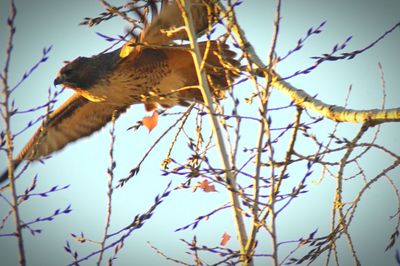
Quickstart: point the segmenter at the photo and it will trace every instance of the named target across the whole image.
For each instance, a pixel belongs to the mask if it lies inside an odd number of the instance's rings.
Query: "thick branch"
[[[298,106],[314,111],[321,115],[334,121],[360,123],[370,122],[372,123],[395,122],[400,122],[400,108],[384,109],[357,110],[345,108],[340,106],[327,104],[313,97],[302,90],[295,87],[288,82],[281,79],[279,75],[275,73],[272,73],[272,86],[289,96]],[[240,46],[245,48],[251,63],[257,66],[256,75],[265,76],[271,74],[266,71],[261,71],[268,68],[266,67],[256,53],[250,42],[246,39],[245,34],[238,23],[234,23],[232,30]],[[224,6],[220,4],[221,15],[224,17],[229,17]],[[382,40],[382,37],[377,40]]]
[[[355,110],[335,105],[331,105],[314,98],[301,89],[298,89],[289,83],[280,79],[277,74],[273,79],[272,86],[289,96],[298,106],[314,111],[323,116],[332,120],[342,122],[364,123],[367,122],[379,123],[388,122],[400,122],[400,108],[385,109]]]
[[[211,115],[215,113],[213,105],[212,97],[205,72],[200,69],[200,67],[202,60],[198,44],[196,38],[191,12],[189,12],[191,4],[191,0],[180,0],[182,4],[182,15],[184,19],[188,35],[191,44],[191,48],[195,51],[192,54],[198,77],[200,89],[204,100],[204,104],[209,110],[211,114],[210,116],[211,124],[220,154],[223,166],[226,171],[226,177],[227,181],[230,186],[230,194],[233,211],[242,254],[246,254],[245,249],[247,241],[247,236],[241,211],[240,201],[237,192],[237,187],[236,180],[232,172],[232,166],[231,166],[219,123],[215,115]]]

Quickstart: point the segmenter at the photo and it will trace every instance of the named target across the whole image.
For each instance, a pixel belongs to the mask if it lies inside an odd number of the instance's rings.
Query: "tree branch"
[[[233,175],[232,168],[224,141],[219,123],[215,115],[210,115],[210,120],[214,135],[215,136],[221,159],[223,166],[226,171],[226,180],[230,187],[230,195],[233,212],[241,251],[242,254],[247,254],[245,249],[247,241],[247,236],[243,219],[239,197],[237,191],[237,185],[235,176]],[[207,107],[211,114],[215,113],[213,105],[212,95],[211,95],[207,80],[206,73],[200,67],[202,60],[200,50],[196,39],[196,35],[193,24],[192,13],[187,11],[191,9],[191,0],[181,0],[177,2],[181,9],[191,47],[195,51],[192,54],[194,63],[198,77],[199,85],[204,101],[204,105]]]
[[[361,123],[370,122],[374,123],[393,122],[400,122],[400,108],[384,109],[355,110],[335,105],[331,105],[323,102],[313,97],[302,90],[296,88],[289,83],[283,80],[275,73],[272,82],[272,86],[289,96],[298,106],[314,111],[323,116],[332,120],[340,122],[346,122]]]
[[[5,131],[7,147],[8,175],[10,181],[10,185],[12,196],[12,207],[14,215],[16,230],[15,235],[17,239],[19,252],[19,265],[25,265],[26,263],[23,237],[22,234],[22,229],[20,215],[18,205],[18,198],[16,190],[14,174],[13,147],[13,137],[11,131],[11,123],[10,119],[12,115],[12,110],[10,113],[10,106],[9,102],[10,90],[8,83],[8,74],[11,57],[12,52],[15,29],[14,23],[16,15],[16,7],[14,1],[11,1],[11,6],[10,13],[9,17],[7,21],[10,35],[9,35],[7,48],[6,53],[6,60],[1,77],[3,89],[2,94],[3,92],[4,101],[3,105],[4,107],[4,111]]]
[[[284,80],[276,73],[269,71],[260,58],[259,58],[251,44],[246,38],[244,32],[238,23],[233,23],[232,31],[235,35],[240,47],[245,48],[246,53],[250,62],[259,68],[255,70],[255,74],[264,77],[271,75],[271,85],[291,98],[298,106],[314,111],[323,116],[334,121],[345,122],[362,123],[369,122],[373,123],[394,122],[400,122],[400,108],[385,109],[385,110],[378,109],[360,110],[349,109],[344,107],[328,104],[321,101],[310,95],[303,90],[297,88],[288,82]],[[229,17],[228,12],[223,5],[219,4],[219,8],[223,17]],[[384,36],[392,32],[395,28],[400,27],[400,23],[398,23],[383,35]],[[383,39],[382,36],[372,43],[375,44]],[[362,53],[367,49],[361,49]],[[372,47],[370,44],[368,48]]]

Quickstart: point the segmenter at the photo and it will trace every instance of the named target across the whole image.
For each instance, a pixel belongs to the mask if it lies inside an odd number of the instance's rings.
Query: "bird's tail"
[[[209,49],[205,61],[205,69],[207,74],[208,82],[216,98],[224,98],[224,91],[231,88],[232,83],[234,79],[238,77],[239,73],[238,68],[241,64],[235,59],[236,53],[231,50],[227,44],[220,44],[214,41],[208,43],[204,42],[199,43],[199,47],[202,54],[206,53],[207,49]]]
[[[200,51],[204,62],[204,66],[207,76],[207,80],[214,97],[217,99],[223,99],[226,90],[230,89],[232,83],[239,75],[239,71],[238,71],[240,64],[235,58],[237,54],[226,44],[222,44],[215,41],[199,42]],[[203,103],[203,98],[200,90],[196,89],[189,89],[187,90],[182,90],[180,93],[181,98],[186,99],[194,98]],[[191,77],[189,83],[186,85],[197,85],[197,74],[193,65],[190,67],[185,67],[185,69],[181,69],[186,77]]]

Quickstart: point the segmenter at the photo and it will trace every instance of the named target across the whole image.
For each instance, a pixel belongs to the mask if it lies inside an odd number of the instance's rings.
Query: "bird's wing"
[[[76,93],[63,104],[50,114],[46,125],[39,128],[19,155],[16,160],[35,160],[59,150],[66,146],[66,145],[79,139],[90,135],[105,126],[112,118],[114,111],[116,111],[116,115],[125,111],[129,106],[117,106],[109,104],[105,102],[91,102]]]
[[[117,106],[109,104],[105,102],[91,102],[76,93],[53,112],[49,116],[47,123],[39,128],[14,161],[15,168],[24,160],[35,160],[48,155],[63,148],[70,143],[87,136],[99,130],[112,120],[113,113],[117,116],[125,111],[130,106]],[[6,180],[8,176],[7,171],[0,176],[0,183]]]
[[[153,20],[145,26],[145,27],[139,38],[139,42],[151,45],[167,45],[176,40],[187,40],[188,38],[185,28],[185,24],[182,17],[180,9],[175,0],[165,0],[158,15],[154,16]],[[210,20],[213,24],[217,15],[217,11],[210,5],[211,1],[209,0],[193,0],[191,9],[195,31],[198,37],[204,34],[208,28]],[[134,51],[140,50],[140,47],[135,47],[136,39],[132,39],[125,44],[122,48],[120,54],[121,58],[128,56]],[[209,11],[210,9],[211,20],[209,18]]]
[[[167,1],[167,4],[164,4],[159,15],[155,17],[148,27],[146,27],[143,33],[143,40],[141,41],[151,44],[167,44],[174,40],[186,40],[188,39],[184,23],[179,6],[177,4],[176,0],[171,1]],[[193,0],[191,9],[195,31],[198,35],[202,35],[208,27],[209,21],[207,5],[209,1],[197,0]]]

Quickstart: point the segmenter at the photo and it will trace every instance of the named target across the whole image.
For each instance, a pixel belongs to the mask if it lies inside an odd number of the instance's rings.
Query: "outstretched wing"
[[[160,14],[154,18],[152,22],[145,29],[141,40],[150,44],[167,44],[174,40],[186,40],[188,39],[185,27],[185,24],[182,17],[181,12],[176,0],[172,0],[163,5]],[[209,19],[207,7],[210,1],[198,0],[192,0],[192,5],[191,9],[195,31],[198,35],[202,35],[208,27],[209,23]],[[215,10],[211,9],[209,10],[212,12]],[[212,17],[210,21],[214,21]]]
[[[159,14],[154,14],[151,23],[147,23],[138,40],[140,43],[144,43],[152,45],[167,45],[176,40],[186,40],[188,39],[184,23],[179,6],[177,4],[176,0],[164,0]],[[191,9],[195,31],[198,37],[204,34],[208,28],[210,20],[213,24],[217,16],[217,12],[213,7],[210,0],[192,0],[192,5]],[[136,39],[134,38],[126,43],[121,49],[120,54],[122,58],[126,57],[136,50],[135,57],[141,48],[141,46],[137,47],[135,45]]]
[[[114,111],[118,114],[126,110],[129,106],[118,106],[112,105],[106,102],[91,102],[76,93],[51,114],[46,125],[39,128],[17,158],[17,160],[34,160],[50,154],[61,149],[67,145],[79,139],[90,135],[105,126],[112,118]]]
[[[114,111],[116,116],[126,111],[129,106],[117,106],[109,104],[106,102],[91,102],[76,93],[65,102],[52,113],[50,115],[46,125],[39,128],[34,135],[20,153],[14,162],[16,168],[22,160],[35,160],[48,155],[63,148],[70,143],[82,138],[88,136],[104,127],[107,123],[111,121]],[[7,172],[0,177],[0,183],[7,179]]]

